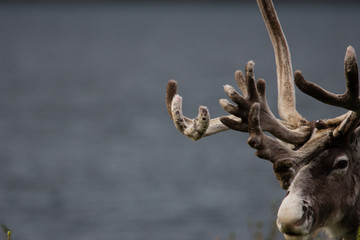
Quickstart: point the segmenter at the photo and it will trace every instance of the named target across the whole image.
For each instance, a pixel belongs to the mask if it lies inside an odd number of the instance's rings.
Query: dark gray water
[[[276,112],[275,70],[272,48],[256,5],[168,5],[34,6],[0,6],[0,220],[14,229],[14,239],[60,239],[189,240],[212,240],[218,235],[225,239],[234,232],[236,239],[254,239],[248,222],[262,222],[265,234],[277,213],[271,206],[281,200],[285,193],[278,186],[269,163],[256,158],[246,143],[247,133],[227,132],[194,143],[177,133],[166,112],[164,100],[166,82],[173,77],[180,82],[180,93],[184,98],[185,115],[195,116],[198,104],[208,105],[213,116],[224,114],[217,100],[224,97],[222,86],[227,83],[234,84],[233,72],[252,58],[256,63],[256,75],[268,80],[267,93],[272,109]],[[294,68],[301,69],[306,77],[332,91],[340,93],[344,91],[343,62],[346,47],[351,44],[360,52],[360,6],[320,5],[289,5],[277,6],[292,52]],[[333,117],[344,111],[318,103],[298,92],[298,110],[309,119]]]

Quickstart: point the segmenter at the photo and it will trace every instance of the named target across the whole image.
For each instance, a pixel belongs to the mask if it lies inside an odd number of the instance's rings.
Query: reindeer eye
[[[334,169],[343,169],[347,167],[348,165],[348,161],[346,160],[341,160],[339,161],[338,161],[334,167]]]

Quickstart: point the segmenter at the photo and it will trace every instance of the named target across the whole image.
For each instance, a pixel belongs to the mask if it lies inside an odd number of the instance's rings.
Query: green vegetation
[[[5,234],[5,239],[10,240],[12,239],[11,236],[13,232],[14,231],[10,229],[6,224],[2,223],[1,225],[3,233]]]

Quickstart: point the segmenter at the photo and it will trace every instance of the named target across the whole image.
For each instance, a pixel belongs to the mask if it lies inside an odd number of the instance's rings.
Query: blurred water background
[[[184,98],[184,113],[192,117],[196,115],[198,104],[207,105],[213,117],[224,115],[217,99],[226,97],[221,87],[225,84],[235,84],[233,74],[236,69],[242,69],[250,58],[256,62],[255,75],[267,79],[267,95],[270,106],[276,114],[276,80],[273,50],[255,1],[244,4],[226,3],[208,4],[133,3],[90,5],[43,4],[31,5],[0,4],[0,220],[15,230],[14,238],[20,240],[59,239],[184,240],[212,240],[219,235],[226,240],[231,233],[237,239],[254,239],[249,223],[262,222],[264,235],[268,232],[276,215],[276,207],[284,195],[273,175],[271,164],[254,156],[254,151],[246,144],[247,134],[230,131],[194,142],[179,134],[170,120],[165,107],[165,88],[168,80],[174,78],[179,81],[179,92]],[[343,62],[346,46],[351,45],[360,52],[360,4],[323,4],[278,3],[276,7],[290,46],[295,69],[301,69],[307,78],[336,93],[344,92]],[[346,111],[321,104],[297,91],[297,109],[309,120],[336,116]]]

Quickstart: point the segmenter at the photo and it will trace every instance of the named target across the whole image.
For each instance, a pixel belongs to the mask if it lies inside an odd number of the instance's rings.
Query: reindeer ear
[[[360,160],[360,126],[358,127],[354,130],[352,135],[351,138],[351,143],[352,147],[355,151],[354,150],[355,156],[355,160],[356,158],[359,162]]]
[[[294,178],[296,174],[296,172],[294,168],[296,164],[294,160],[290,158],[286,158],[278,160],[273,164],[273,169],[276,177],[279,182],[281,187],[285,190],[286,190],[290,187],[291,183]]]

